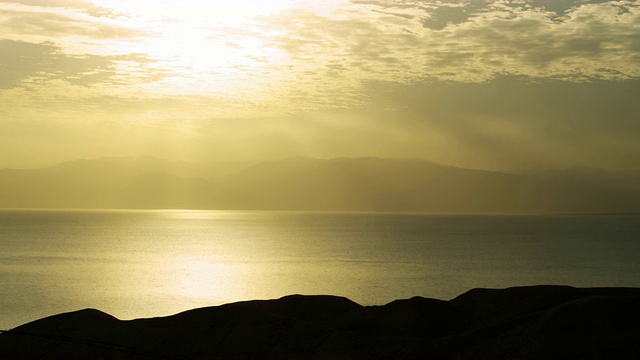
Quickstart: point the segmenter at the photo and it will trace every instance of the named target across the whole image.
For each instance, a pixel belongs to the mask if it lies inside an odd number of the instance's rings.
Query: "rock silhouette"
[[[106,359],[442,359],[640,359],[640,288],[576,288],[565,286],[535,286],[503,289],[475,289],[448,301],[417,297],[392,302],[383,306],[362,306],[345,298],[325,295],[313,296],[292,295],[275,300],[255,300],[197,309],[166,317],[123,321],[97,310],[89,309],[52,316],[26,324],[0,334],[0,359],[62,359],[81,358]]]

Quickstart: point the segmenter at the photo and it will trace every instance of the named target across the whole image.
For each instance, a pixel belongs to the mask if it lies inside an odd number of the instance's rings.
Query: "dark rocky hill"
[[[41,319],[0,334],[0,359],[11,359],[318,359],[640,359],[640,288],[593,288],[583,289],[561,286],[536,286],[504,289],[474,289],[454,299],[446,301],[417,297],[392,302],[383,306],[362,306],[344,298],[332,296],[289,296],[274,300],[249,301],[192,310],[167,317],[122,321],[97,310],[87,309]]]

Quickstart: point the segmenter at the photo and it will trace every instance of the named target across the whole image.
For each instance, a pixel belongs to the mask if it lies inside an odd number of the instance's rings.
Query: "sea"
[[[0,210],[0,329],[9,329],[30,321],[55,314],[87,308],[96,308],[122,319],[163,316],[195,308],[253,299],[272,299],[291,294],[329,294],[347,297],[363,305],[382,305],[393,300],[418,296],[448,300],[473,288],[498,288],[543,284],[568,285],[578,287],[640,287],[640,215],[467,215],[246,211],[146,210]]]

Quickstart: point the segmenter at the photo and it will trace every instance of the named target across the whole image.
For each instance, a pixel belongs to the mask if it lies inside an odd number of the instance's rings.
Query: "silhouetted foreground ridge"
[[[35,321],[0,334],[0,359],[61,359],[76,358],[109,359],[429,359],[640,359],[640,288],[598,288],[582,289],[563,286],[534,286],[498,290],[474,289],[450,301],[445,301],[416,297],[406,300],[397,300],[383,306],[361,306],[343,297],[294,295],[275,300],[248,301],[192,310],[168,317],[122,321],[97,310],[89,309],[57,315]]]

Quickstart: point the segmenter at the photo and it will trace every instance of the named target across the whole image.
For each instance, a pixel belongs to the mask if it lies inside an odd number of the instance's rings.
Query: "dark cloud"
[[[420,17],[425,27],[436,30],[441,30],[450,24],[454,25],[464,23],[475,15],[494,11],[496,6],[503,8],[516,10],[527,9],[540,9],[556,15],[550,17],[561,22],[563,16],[576,7],[586,4],[610,3],[614,6],[618,6],[621,13],[630,11],[617,1],[611,0],[534,0],[512,1],[480,0],[421,0],[415,1],[393,0],[351,0],[353,4],[370,5],[384,9],[386,9],[385,13],[401,16],[410,16],[406,14],[392,12],[392,9],[417,9],[423,11],[424,15]]]
[[[429,17],[423,18],[422,22],[425,27],[437,30],[443,29],[450,24],[458,24],[467,21],[472,14],[473,13],[469,9],[462,7],[452,7],[443,6],[432,9]]]
[[[21,86],[22,82],[28,79],[35,80],[43,80],[60,79],[70,83],[85,86],[108,81],[115,77],[118,73],[116,67],[116,62],[131,62],[142,66],[153,61],[139,54],[134,54],[115,56],[81,55],[71,55],[63,53],[61,48],[52,43],[36,44],[32,43],[0,39],[0,89],[7,89]],[[157,72],[148,72],[146,76],[150,82],[164,75]]]
[[[375,4],[374,12],[388,16],[358,16],[333,18],[301,11],[273,18],[271,23],[286,30],[283,36],[276,37],[270,45],[286,50],[295,59],[320,61],[325,58],[329,76],[359,77],[365,80],[380,80],[413,81],[429,77],[467,82],[482,82],[506,74],[579,81],[607,79],[630,79],[640,77],[637,61],[640,56],[640,28],[636,12],[621,12],[616,9],[619,3],[608,5],[585,5],[573,7],[561,20],[551,13],[517,3],[497,2],[491,4],[463,2],[425,6],[434,2],[418,2],[366,1],[368,5]],[[400,10],[407,10],[404,16],[398,16]],[[339,62],[340,68],[331,65]],[[407,11],[416,8],[420,11]]]
[[[107,58],[97,56],[82,58],[70,57],[62,54],[60,49],[52,44],[37,44],[7,40],[0,40],[0,65],[3,70],[0,74],[0,87],[5,89],[16,87],[24,80],[28,78],[62,78],[80,80],[85,73],[101,73],[106,77],[113,74],[113,66]]]
[[[351,2],[355,4],[361,4],[374,5],[386,8],[433,8],[443,6],[449,7],[453,6],[460,7],[467,7],[473,9],[480,9],[485,8],[489,5],[497,3],[508,6],[519,7],[527,6],[541,8],[561,14],[574,7],[589,3],[593,4],[610,2],[617,3],[617,0],[527,0],[517,1],[513,0],[509,1],[491,0],[397,0],[352,0]]]
[[[525,4],[535,7],[542,8],[549,11],[554,12],[559,15],[565,14],[567,12],[572,8],[586,4],[613,3],[617,3],[617,0],[525,0]]]
[[[400,17],[406,19],[413,19],[414,17],[415,16],[411,15],[399,13],[388,12],[379,10],[372,10],[375,12],[383,14],[391,15]]]

